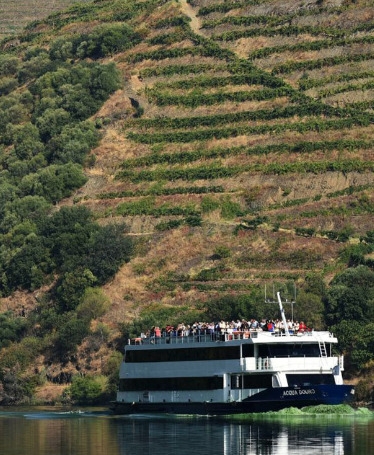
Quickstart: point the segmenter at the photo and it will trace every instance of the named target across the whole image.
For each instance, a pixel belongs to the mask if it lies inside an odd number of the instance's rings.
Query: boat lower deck
[[[301,408],[306,406],[324,404],[331,405],[352,402],[354,395],[354,390],[352,386],[346,385],[313,385],[305,387],[269,388],[257,394],[242,401],[214,402],[215,401],[197,402],[148,402],[144,401],[124,403],[126,402],[114,402],[112,410],[117,414],[158,413],[187,414],[210,415],[222,415],[276,411],[289,407],[294,407]]]

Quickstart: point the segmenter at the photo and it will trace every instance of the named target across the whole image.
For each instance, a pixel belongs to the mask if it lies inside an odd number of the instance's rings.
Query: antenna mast
[[[283,306],[280,295],[280,292],[277,292],[277,297],[281,314],[282,319],[285,332],[286,336],[290,336],[290,335],[286,318]]]

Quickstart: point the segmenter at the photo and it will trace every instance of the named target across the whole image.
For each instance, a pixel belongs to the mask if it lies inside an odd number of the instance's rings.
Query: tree
[[[93,404],[99,401],[100,397],[102,393],[102,388],[100,384],[93,378],[88,376],[86,377],[80,377],[76,376],[78,377],[74,377],[71,385],[66,393],[70,393],[71,399],[75,402],[82,404]]]
[[[25,176],[18,186],[24,195],[34,195],[43,197],[46,200],[52,203],[56,203],[65,197],[70,196],[72,192],[83,185],[87,180],[80,165],[71,163],[60,165],[51,165],[38,171],[38,172]]]
[[[7,232],[15,226],[27,220],[38,222],[45,218],[51,207],[51,206],[43,197],[27,195],[25,197],[11,201],[5,204],[4,217],[0,221],[0,230]]]
[[[34,290],[42,286],[44,280],[44,276],[52,271],[52,264],[50,258],[48,249],[45,248],[41,239],[35,236],[33,236],[10,260],[6,268],[7,284],[11,290],[22,289]]]
[[[124,236],[124,225],[112,225],[100,227],[93,235],[90,241],[89,251],[85,261],[87,265],[94,274],[98,280],[98,284],[104,284],[109,278],[113,277],[123,263],[127,262],[130,258],[132,250],[132,243],[129,237]]]
[[[45,142],[49,141],[53,136],[60,133],[65,125],[71,122],[71,118],[69,113],[65,110],[61,108],[53,109],[49,108],[44,111],[42,115],[37,118],[35,122],[36,125],[39,130],[41,138]]]
[[[54,163],[69,163],[67,162],[83,164],[87,153],[94,147],[98,145],[100,135],[92,122],[87,121],[72,125],[68,125],[64,127],[60,134],[51,139],[47,147],[49,162]]]
[[[321,330],[324,326],[324,306],[320,296],[307,292],[300,291],[297,298],[297,304],[294,319],[302,320],[306,321],[308,327],[313,328],[317,330]]]
[[[11,203],[15,200],[18,195],[18,191],[17,187],[5,181],[3,181],[0,185],[0,219],[2,219],[5,213],[6,209],[6,203],[10,204]],[[0,225],[1,227],[1,223],[0,221]]]
[[[346,355],[346,362],[348,369],[358,371],[362,370],[366,363],[374,359],[374,324],[371,322],[367,324],[363,324],[356,321],[342,321],[331,328],[339,340],[339,349]]]
[[[26,124],[16,126],[12,125],[7,129],[7,133],[11,138],[14,145],[15,154],[18,159],[23,159],[28,160],[39,153],[44,151],[44,144],[41,142],[38,128],[28,121]]]
[[[262,318],[263,315],[259,305],[254,303],[256,300],[255,293],[250,294],[240,295],[225,295],[206,303],[205,308],[206,317],[210,321],[214,321],[216,322],[222,320],[228,321],[240,319]]]
[[[96,278],[89,269],[80,268],[80,269],[64,273],[57,283],[55,291],[55,297],[58,301],[60,309],[63,311],[68,311],[75,310],[82,301],[84,297],[87,288],[95,284]],[[85,316],[85,319],[91,319],[91,315],[87,312],[81,312],[80,314]]]
[[[55,347],[59,356],[60,355],[63,359],[67,358],[72,354],[76,352],[78,345],[80,345],[85,337],[90,333],[89,328],[89,320],[77,318],[74,314],[67,313],[64,321],[58,330],[55,342]]]
[[[0,56],[0,75],[3,76],[13,76],[17,74],[17,71],[20,63],[20,59],[15,56],[11,55],[4,54]]]
[[[14,317],[14,314],[10,312],[0,313],[0,348],[7,347],[13,342],[17,341],[20,336],[24,334],[27,322],[24,318],[18,317]]]
[[[50,250],[58,269],[62,271],[72,271],[76,268],[82,266],[88,268],[85,262],[89,250],[88,244],[93,232],[100,228],[94,223],[91,212],[85,206],[74,206],[72,207],[63,207],[49,218],[44,218],[40,224],[40,233],[44,238],[45,243]]]
[[[339,275],[334,278],[330,284],[325,303],[326,320],[330,324],[336,324],[343,320],[350,321],[356,321],[364,324],[374,316],[374,272],[365,266],[361,265],[355,268],[349,268]]]
[[[96,319],[104,314],[108,310],[110,303],[108,297],[104,294],[100,288],[87,287],[85,290],[80,302],[76,309],[78,317],[92,319]]]

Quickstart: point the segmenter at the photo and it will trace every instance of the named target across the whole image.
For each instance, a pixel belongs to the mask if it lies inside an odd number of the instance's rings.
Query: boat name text
[[[316,393],[315,390],[316,389],[299,389],[301,390],[296,389],[294,390],[289,390],[283,391],[283,396],[287,396],[306,395],[312,395]]]

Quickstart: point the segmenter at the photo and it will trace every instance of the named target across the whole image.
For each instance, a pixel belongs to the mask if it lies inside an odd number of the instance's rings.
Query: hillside
[[[141,2],[96,0],[30,23],[8,47],[9,36],[3,41],[2,52],[22,57],[32,47],[49,48],[57,38],[65,42],[108,25],[129,25],[139,39],[96,60],[104,64],[114,62],[121,73],[121,85],[91,118],[101,129],[101,142],[90,153],[91,159],[85,161],[86,183],[71,196],[58,202],[57,206],[83,206],[92,210],[101,226],[124,221],[135,246],[133,256],[102,289],[111,302],[110,308],[100,321],[110,327],[112,340],[118,338],[118,325],[139,315],[142,309],[154,306],[201,308],[215,299],[262,292],[266,284],[292,282],[302,289],[307,276],[320,275],[326,284],[348,266],[349,251],[373,228],[374,194],[373,161],[374,141],[374,11],[371,0],[314,2],[275,0],[214,1],[210,0],[177,1],[147,0]],[[103,360],[110,355],[111,349],[106,348],[85,360],[85,353],[67,366],[54,366],[56,379],[65,371],[100,371]],[[24,306],[31,311],[41,293],[39,289],[28,293],[18,291],[1,299],[2,310]],[[304,309],[296,306],[295,314],[301,318]]]
[[[37,20],[46,18],[48,16],[65,9],[76,3],[84,3],[92,1],[90,0],[50,0],[46,2],[38,0],[0,0],[0,38],[15,35],[23,31],[21,30],[30,23]]]
[[[142,253],[127,266],[107,289],[120,306],[158,301],[191,303],[209,298],[217,292],[237,292],[268,279],[302,280],[310,271],[321,271],[328,277],[344,266],[338,259],[343,246],[333,234],[348,231],[353,243],[372,228],[373,192],[373,120],[363,120],[362,115],[371,116],[373,99],[372,8],[363,2],[350,5],[339,3],[293,4],[291,11],[287,3],[275,2],[197,2],[190,6],[184,3],[166,3],[147,17],[147,36],[137,47],[114,57],[124,76],[124,90],[115,94],[99,115],[112,120],[100,147],[93,152],[97,159],[88,183],[76,197],[107,220],[123,218],[142,245]],[[216,247],[226,247],[230,253],[219,272],[213,258]],[[198,274],[212,269],[212,278],[202,285]],[[253,219],[261,222],[255,229],[244,229]],[[156,284],[161,280],[166,285],[153,296]],[[298,228],[300,233],[313,232],[310,237],[296,235]],[[201,226],[194,226],[194,217],[201,218]],[[129,98],[135,101],[137,107],[130,107]]]

